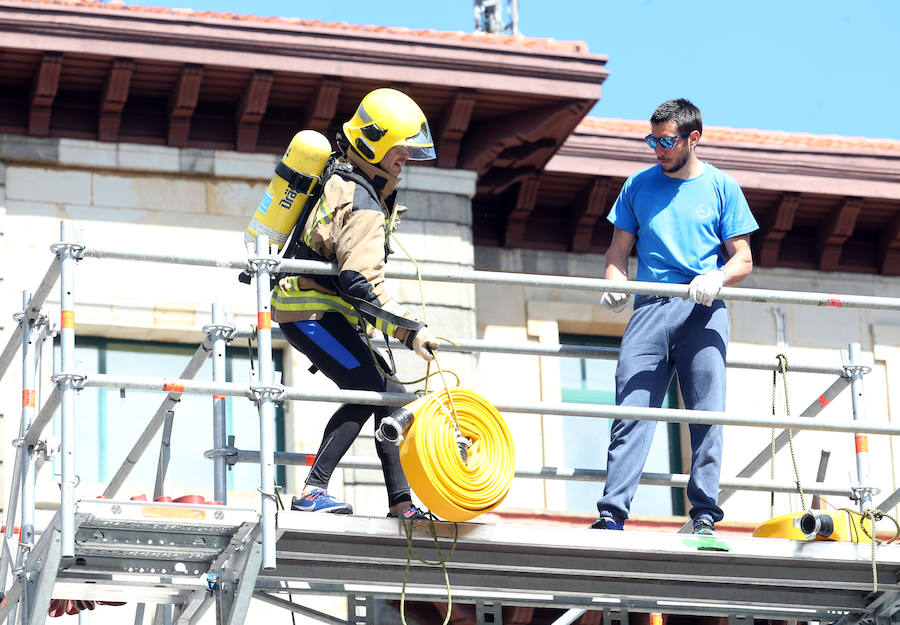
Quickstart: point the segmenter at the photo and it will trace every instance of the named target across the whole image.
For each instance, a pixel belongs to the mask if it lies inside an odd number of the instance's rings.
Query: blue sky
[[[520,31],[527,36],[586,41],[591,53],[609,55],[609,77],[604,84],[602,101],[590,112],[595,116],[646,120],[658,103],[673,97],[687,97],[700,107],[707,125],[900,139],[900,0],[519,0]],[[472,0],[311,1],[307,0],[133,0],[129,3],[343,22],[470,32],[474,25]]]

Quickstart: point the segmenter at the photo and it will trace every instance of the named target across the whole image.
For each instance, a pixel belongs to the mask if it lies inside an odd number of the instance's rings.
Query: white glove
[[[705,306],[711,306],[723,285],[725,280],[726,274],[722,269],[715,269],[705,274],[695,277],[691,282],[689,288],[689,299]]]
[[[412,347],[416,354],[426,361],[432,361],[434,358],[432,351],[438,349],[439,345],[435,336],[430,332],[426,326],[419,329],[412,342]]]
[[[619,292],[604,292],[601,298],[600,303],[605,307],[616,313],[622,312],[626,306],[630,297],[630,294]]]

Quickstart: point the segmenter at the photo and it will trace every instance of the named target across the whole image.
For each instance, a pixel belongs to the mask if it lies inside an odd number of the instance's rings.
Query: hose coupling
[[[375,437],[377,441],[382,442],[386,441],[399,446],[412,423],[415,416],[413,412],[405,407],[402,407],[387,417],[384,418],[375,433]]]
[[[834,531],[834,521],[832,517],[826,514],[816,514],[810,511],[808,511],[799,518],[799,530],[805,534],[805,539],[809,541],[814,540],[818,537],[826,538],[831,536]]]

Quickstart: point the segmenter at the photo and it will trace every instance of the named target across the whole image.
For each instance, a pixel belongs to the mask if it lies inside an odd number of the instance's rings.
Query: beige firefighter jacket
[[[362,186],[335,174],[326,181],[321,198],[304,225],[302,232],[303,241],[318,258],[338,264],[338,275],[332,280],[316,280],[311,276],[291,276],[282,278],[272,291],[272,320],[282,322],[320,319],[328,311],[338,311],[354,325],[373,336],[376,328],[410,345],[416,331],[400,327],[376,316],[361,320],[358,312],[349,301],[352,297],[359,298],[391,314],[408,319],[414,319],[405,308],[392,299],[385,287],[386,246],[394,203],[391,197],[399,179],[359,158],[350,150],[350,161],[363,171],[370,180],[376,175],[386,180],[378,202]],[[390,209],[386,199],[390,199]]]

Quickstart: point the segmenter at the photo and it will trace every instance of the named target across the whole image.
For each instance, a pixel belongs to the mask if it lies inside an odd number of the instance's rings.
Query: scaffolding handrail
[[[517,466],[513,475],[520,478],[583,482],[604,482],[608,473],[604,470],[572,467],[545,466],[538,468],[523,466]],[[760,492],[796,493],[796,482],[759,481],[740,477],[720,480],[720,488],[727,489]],[[689,474],[646,472],[641,472],[640,484],[681,488],[686,487],[690,478]],[[203,455],[210,459],[227,455],[229,464],[243,463],[256,464],[260,455],[258,451],[227,447],[220,450],[207,450]],[[376,457],[345,456],[337,465],[341,469],[381,470],[380,460]],[[315,454],[296,452],[275,452],[276,464],[288,466],[307,466],[315,459]],[[849,497],[852,490],[847,487],[818,483],[804,486],[804,492],[810,494]]]
[[[830,421],[771,416],[757,417],[722,412],[660,408],[648,408],[563,402],[501,402],[491,402],[500,412],[605,418],[620,418],[682,423],[687,422],[696,423],[769,428],[776,427],[793,429],[868,434],[900,435],[900,425],[855,422],[851,421]],[[254,386],[236,383],[219,383],[195,380],[102,374],[86,375],[79,383],[80,388],[122,388],[136,390],[193,394],[218,394],[255,399]],[[309,391],[296,387],[278,386],[278,400],[300,400],[335,403],[348,403],[383,406],[401,406],[418,398],[417,394],[353,390]]]
[[[644,294],[687,298],[689,285],[633,281],[613,281],[599,278],[545,275],[495,271],[421,268],[419,272],[423,280],[490,285],[508,285],[550,288],[573,288],[583,291],[602,292],[614,290],[631,294]],[[811,305],[824,307],[893,310],[900,311],[900,298],[890,297],[792,291],[738,287],[723,287],[717,297],[724,300]],[[247,270],[252,270],[254,258],[247,259],[200,256],[185,256],[91,247],[85,247],[82,257],[152,262]],[[335,275],[338,271],[334,264],[318,261],[261,257],[277,260],[272,272],[305,273],[315,275]],[[401,279],[418,279],[416,267],[392,266],[386,270],[386,277]]]
[[[276,461],[288,461],[300,455],[274,451],[274,404],[286,400],[296,400],[401,406],[417,398],[417,394],[338,390],[319,392],[283,386],[273,381],[269,281],[270,274],[280,271],[325,275],[336,273],[334,264],[280,259],[270,253],[266,236],[257,237],[256,257],[227,259],[87,248],[71,238],[71,223],[61,224],[61,241],[50,248],[58,255],[38,290],[44,298],[55,281],[54,264],[58,267],[60,282],[60,332],[61,372],[54,375],[55,391],[32,424],[39,427],[20,436],[20,441],[36,442],[57,401],[61,408],[61,486],[57,551],[63,557],[74,557],[74,397],[83,388],[117,388],[164,392],[168,400],[186,393],[245,397],[258,405],[260,420],[260,450],[252,453],[260,467],[260,509],[258,538],[253,541],[252,569],[274,570],[275,566],[274,470]],[[259,377],[246,384],[191,380],[185,372],[180,379],[74,372],[74,265],[83,258],[132,260],[233,269],[250,269],[254,276],[257,299]],[[875,489],[868,487],[868,456],[859,457],[860,441],[864,434],[900,434],[900,425],[862,422],[865,412],[861,405],[863,374],[871,369],[860,362],[860,345],[853,343],[849,350],[849,364],[792,363],[791,370],[839,375],[829,392],[850,384],[854,392],[853,421],[770,416],[759,417],[723,412],[614,406],[560,402],[496,402],[495,407],[503,413],[610,418],[854,433],[857,440],[857,460],[861,486],[849,490],[819,483],[806,489],[810,493],[844,496],[863,493],[869,498]],[[585,292],[622,291],[627,293],[687,297],[689,286],[632,281],[617,282],[594,278],[439,268],[420,271],[422,280],[480,285],[510,285],[559,289],[573,288]],[[900,298],[785,291],[730,287],[721,290],[719,299],[869,309],[900,310]],[[544,344],[508,345],[465,339],[447,351],[526,353],[536,355],[617,358],[618,349]],[[587,481],[603,481],[607,472],[600,470],[548,466],[537,468],[519,467],[515,476],[524,478]],[[133,465],[145,450],[158,415],[153,417],[107,490],[113,495]],[[794,484],[755,481],[743,476],[721,482],[722,487],[753,491],[794,492]],[[192,362],[205,359],[214,342],[224,344],[223,326],[214,309],[213,321]],[[643,473],[642,483],[684,488],[690,478],[682,474]],[[779,361],[732,358],[727,365],[773,370]],[[387,273],[390,278],[413,279],[420,277],[414,267],[394,265]],[[0,359],[1,378],[15,351],[8,345]],[[340,466],[356,462],[370,469],[376,460],[347,458]],[[27,499],[33,510],[34,496],[22,490],[23,528]],[[216,441],[212,456],[217,462],[228,449]],[[31,303],[21,318],[36,319],[40,311]],[[29,468],[17,464],[17,473],[33,470],[34,460],[28,460]],[[810,408],[803,415],[812,416],[818,411]],[[38,566],[31,557],[28,566]]]

